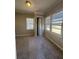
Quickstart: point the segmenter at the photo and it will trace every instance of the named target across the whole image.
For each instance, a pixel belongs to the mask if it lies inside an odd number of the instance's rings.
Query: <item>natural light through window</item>
[[[50,31],[50,16],[48,16],[45,21],[46,29],[46,30]]]
[[[61,30],[59,30],[54,28],[53,27],[52,32],[58,33],[56,34],[61,34]]]
[[[52,32],[56,33],[60,35],[61,35],[62,28],[63,18],[63,11],[61,11],[52,15]]]
[[[34,19],[32,18],[26,18],[26,29],[29,30],[33,30],[34,28]]]

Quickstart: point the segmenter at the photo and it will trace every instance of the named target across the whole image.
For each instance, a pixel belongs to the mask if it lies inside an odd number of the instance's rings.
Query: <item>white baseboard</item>
[[[21,34],[19,35],[15,35],[18,36],[33,36],[33,34]]]
[[[55,41],[50,38],[51,37],[46,36],[46,38],[47,38],[58,47],[63,51],[63,48],[55,42]]]
[[[15,35],[18,36],[27,36],[25,35]]]

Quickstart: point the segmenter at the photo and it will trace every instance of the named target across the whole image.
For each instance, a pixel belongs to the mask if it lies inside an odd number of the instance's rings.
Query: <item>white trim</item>
[[[32,36],[34,34],[21,34],[19,35],[19,34],[15,36]]]
[[[53,40],[49,37],[48,36],[44,36],[47,38],[52,42],[63,51],[63,47],[62,47],[59,45]]]
[[[27,36],[25,35],[15,35],[18,36]]]

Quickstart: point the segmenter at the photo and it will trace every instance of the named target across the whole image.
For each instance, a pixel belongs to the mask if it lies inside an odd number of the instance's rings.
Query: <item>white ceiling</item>
[[[62,0],[28,0],[32,3],[32,7],[30,8],[25,6],[25,1],[27,0],[15,0],[15,4],[16,12],[23,13],[35,13],[33,12],[43,13],[47,12],[50,8],[54,7],[57,3],[61,1]]]

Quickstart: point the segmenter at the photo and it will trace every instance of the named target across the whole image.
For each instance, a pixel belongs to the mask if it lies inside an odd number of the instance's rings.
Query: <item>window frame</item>
[[[46,31],[51,31],[51,27],[50,29],[51,26],[50,24],[51,22],[51,16],[47,16],[45,19],[45,28]],[[47,27],[46,26],[49,25],[49,30],[47,30]],[[49,21],[50,22],[46,23],[48,20]],[[49,18],[50,19],[48,19],[48,18]]]
[[[34,18],[29,18],[31,17],[27,18],[26,18],[26,30],[34,30],[34,23]],[[31,22],[27,23],[27,20],[28,19],[32,19],[32,25],[30,26],[33,26],[32,28],[28,28],[28,25],[27,24],[29,24]]]
[[[63,34],[63,15],[61,19],[62,20],[55,20],[53,21],[53,16],[57,16],[55,15],[59,16],[57,14],[61,13],[60,12],[64,13],[63,12],[62,10],[58,12],[53,14],[52,15],[51,24],[52,22],[51,27],[51,33],[52,31],[52,27],[55,26],[61,26],[61,30],[60,28],[61,34],[59,34],[55,32],[52,32],[60,36],[64,35]],[[53,25],[53,22],[58,22],[58,21],[62,21],[62,23],[55,24],[55,23]]]

